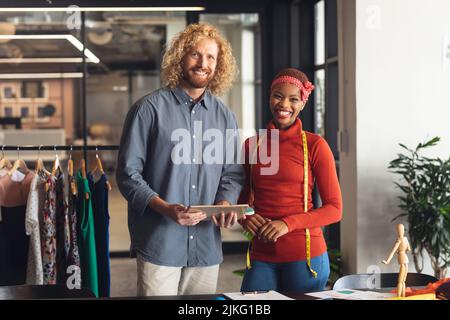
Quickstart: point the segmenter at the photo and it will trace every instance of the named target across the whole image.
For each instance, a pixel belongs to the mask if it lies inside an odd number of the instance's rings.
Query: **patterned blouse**
[[[57,252],[56,243],[56,182],[57,178],[51,175],[47,180],[48,191],[47,189],[43,212],[43,216],[41,228],[41,242],[42,252],[43,274],[43,280],[44,284],[56,284],[57,279],[56,260],[56,250]]]
[[[68,258],[68,266],[72,265],[80,267],[80,259],[78,246],[77,225],[76,199],[76,195],[77,194],[73,195],[69,187],[68,204],[68,213],[70,233],[70,246]],[[74,176],[69,176],[69,186],[70,186],[70,183],[76,183]]]
[[[45,203],[46,195],[45,188],[45,184],[47,180],[47,176],[42,172],[38,172],[34,177],[31,183],[30,190],[27,203],[25,224],[26,234],[30,236],[28,255],[27,272],[26,283],[34,285],[42,285],[44,281],[43,278],[43,271],[41,251],[40,222],[42,222],[42,213]]]
[[[57,251],[56,255],[57,271],[57,284],[66,284],[67,274],[67,268],[68,258],[70,247],[70,233],[68,211],[68,207],[65,199],[64,184],[64,174],[60,169],[58,172],[56,182],[56,239]]]

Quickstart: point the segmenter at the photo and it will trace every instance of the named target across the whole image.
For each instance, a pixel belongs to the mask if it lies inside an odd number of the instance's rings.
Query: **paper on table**
[[[225,296],[233,300],[295,300],[291,298],[272,290],[266,292],[250,293],[235,292],[233,293],[224,293]]]
[[[317,292],[311,293],[306,293],[306,295],[322,299],[332,299],[353,300],[383,300],[391,298],[396,295],[389,293],[385,293],[370,291],[365,291],[350,289],[341,289],[343,290],[333,291],[335,290]]]

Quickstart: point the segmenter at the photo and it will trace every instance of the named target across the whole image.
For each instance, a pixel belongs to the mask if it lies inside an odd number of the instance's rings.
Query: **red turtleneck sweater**
[[[305,229],[309,227],[311,236],[311,258],[321,255],[327,250],[321,227],[338,222],[342,216],[342,199],[333,156],[328,144],[321,136],[306,132],[309,158],[309,177],[308,212],[304,213],[304,188],[303,147],[301,135],[302,125],[298,118],[292,126],[284,130],[279,130],[279,154],[271,151],[271,139],[270,130],[276,128],[272,120],[267,127],[269,133],[264,139],[259,148],[259,155],[267,155],[274,161],[278,156],[279,166],[278,171],[273,175],[261,175],[261,168],[269,168],[274,162],[264,165],[260,162],[267,163],[264,158],[257,157],[257,163],[252,166],[252,173],[254,196],[254,201],[253,205],[255,212],[264,217],[274,220],[281,219],[287,224],[289,232],[274,243],[265,243],[255,237],[252,248],[251,255],[252,259],[269,262],[286,262],[306,260],[306,242]],[[250,144],[248,138],[244,145],[246,158],[245,167],[247,180],[238,203],[248,203],[250,196],[249,177],[250,171],[249,158],[252,158],[256,145]],[[315,210],[313,207],[311,192],[316,181],[323,205]],[[249,154],[249,144],[252,148]]]

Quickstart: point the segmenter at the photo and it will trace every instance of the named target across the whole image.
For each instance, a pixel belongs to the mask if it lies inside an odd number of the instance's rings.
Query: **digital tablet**
[[[206,213],[207,216],[210,217],[213,215],[217,215],[221,213],[222,212],[226,213],[231,212],[233,211],[238,213],[239,217],[245,214],[250,214],[254,211],[246,204],[245,204],[240,205],[199,205],[191,206],[190,209],[193,209],[200,210]]]

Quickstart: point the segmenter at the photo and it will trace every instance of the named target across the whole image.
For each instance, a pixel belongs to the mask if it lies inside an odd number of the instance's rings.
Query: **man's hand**
[[[178,204],[171,204],[166,208],[165,214],[170,217],[174,220],[181,225],[188,226],[193,226],[197,224],[201,221],[207,218],[207,215],[202,211],[190,209],[182,205]]]
[[[229,228],[233,226],[237,221],[238,213],[233,211],[226,214],[223,212],[220,214],[216,216],[211,216],[211,218],[215,225],[220,227]],[[222,200],[224,201],[217,201],[215,205],[229,206],[231,205],[228,201]]]
[[[249,232],[254,236],[255,236],[259,233],[259,229],[266,224],[266,223],[272,221],[269,219],[267,219],[255,213],[255,214],[247,216],[246,217],[242,224],[243,224],[244,231],[245,230]]]
[[[271,221],[267,222],[259,229],[258,238],[263,239],[264,242],[276,242],[278,238],[288,233],[289,231],[287,224],[282,220],[273,220],[275,221]]]
[[[201,211],[190,209],[180,204],[170,204],[158,197],[153,197],[150,201],[149,206],[154,210],[164,215],[168,216],[181,225],[190,226],[194,226],[207,217],[205,213]]]

